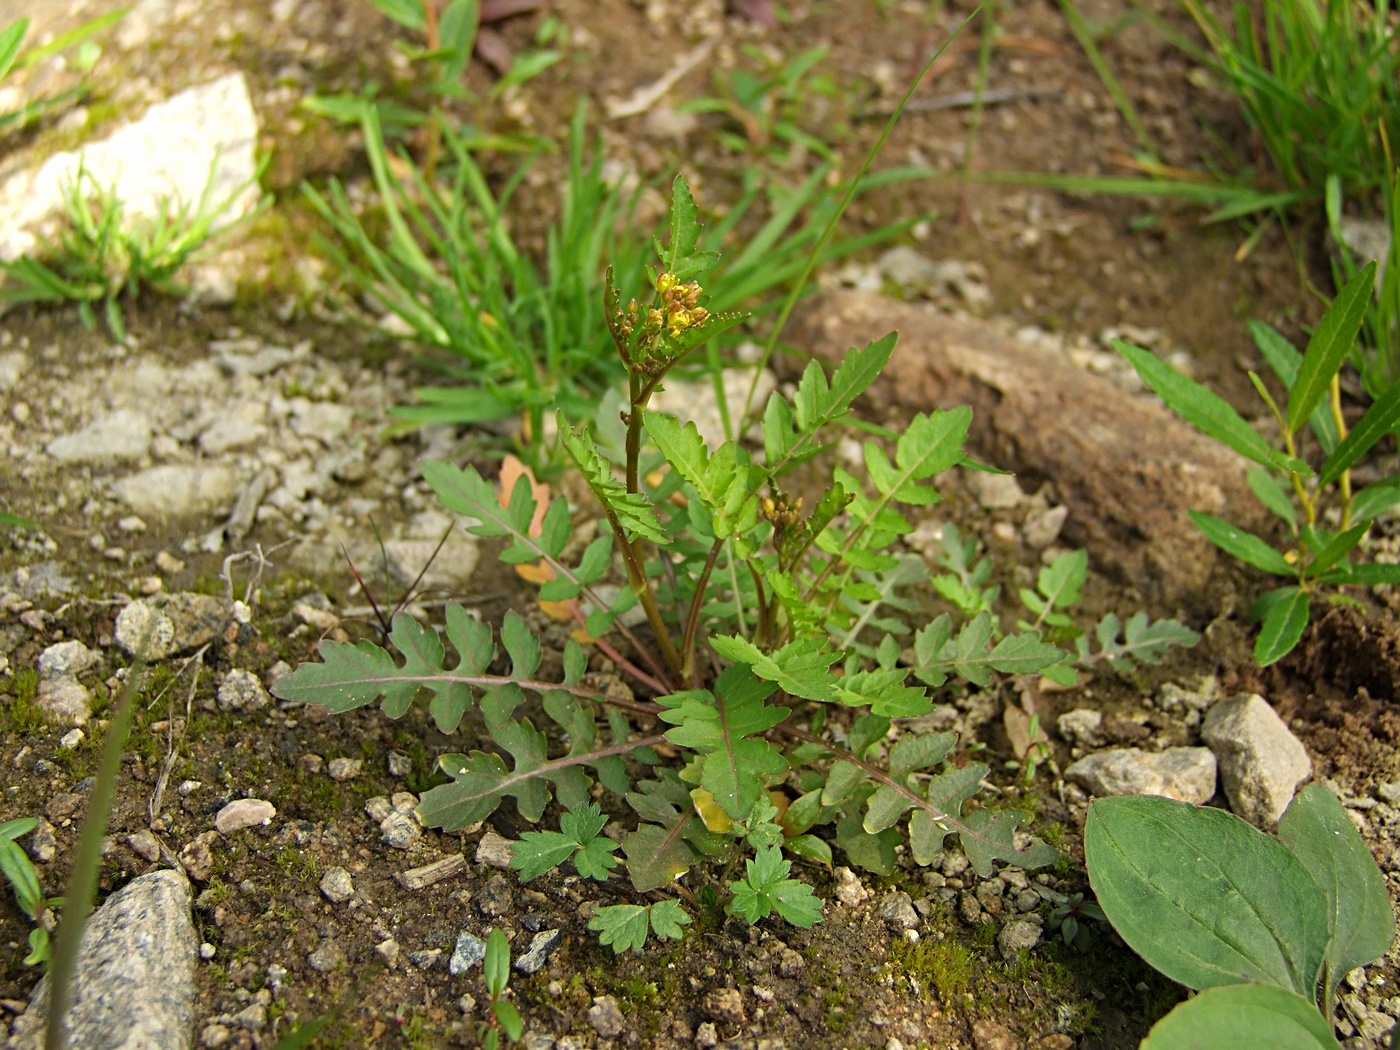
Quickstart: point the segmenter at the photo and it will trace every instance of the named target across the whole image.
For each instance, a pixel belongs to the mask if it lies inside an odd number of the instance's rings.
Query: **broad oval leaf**
[[[1321,969],[1328,939],[1326,898],[1305,868],[1282,843],[1226,812],[1152,796],[1121,796],[1096,800],[1090,808],[1085,834],[1085,854],[1090,882],[1107,917],[1129,946],[1168,977],[1195,989],[1259,980],[1311,997]]]
[[[1326,1020],[1308,999],[1283,989],[1262,984],[1236,984],[1206,990],[1180,1005],[1154,1026],[1140,1046],[1140,1050],[1196,1050],[1207,1047],[1228,1047],[1232,1050],[1340,1050]]]
[[[1375,861],[1336,796],[1324,785],[1314,782],[1296,796],[1279,822],[1278,836],[1306,868],[1327,899],[1330,915],[1331,938],[1326,955],[1327,978],[1332,985],[1353,968],[1375,961],[1388,950],[1395,936],[1395,918],[1385,881]]]

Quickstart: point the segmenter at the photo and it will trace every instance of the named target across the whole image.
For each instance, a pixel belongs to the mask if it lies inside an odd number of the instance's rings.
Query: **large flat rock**
[[[1238,455],[1206,438],[1150,397],[1126,393],[1108,380],[1078,368],[1055,352],[1027,344],[980,321],[948,315],[929,305],[905,303],[861,292],[830,292],[810,300],[796,316],[786,338],[830,363],[837,361],[850,349],[897,329],[900,341],[889,365],[868,396],[906,418],[916,412],[967,404],[975,411],[970,443],[973,454],[1002,468],[1052,481],[1061,501],[1070,508],[1065,539],[1088,550],[1098,569],[1137,585],[1147,597],[1168,602],[1189,601],[1201,591],[1216,561],[1216,552],[1188,520],[1187,510],[1203,510],[1246,525],[1259,520],[1260,510],[1244,481],[1245,463]]]

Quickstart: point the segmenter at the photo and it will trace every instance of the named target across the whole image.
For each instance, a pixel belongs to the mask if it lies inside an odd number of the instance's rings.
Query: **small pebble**
[[[259,825],[269,824],[277,812],[271,803],[258,799],[240,799],[229,803],[220,810],[215,819],[215,828],[220,833],[226,835],[235,831]]]
[[[327,773],[334,782],[345,782],[351,780],[361,773],[363,766],[363,759],[337,758],[329,761],[327,765]]]
[[[512,856],[512,842],[493,831],[487,831],[480,841],[475,856],[475,862],[504,870],[508,869]]]
[[[345,868],[337,866],[327,870],[320,881],[319,887],[322,894],[325,898],[333,903],[343,903],[349,900],[354,896],[355,892],[351,875]]]
[[[486,943],[482,939],[467,931],[461,931],[449,962],[449,972],[454,976],[460,976],[485,959]]]

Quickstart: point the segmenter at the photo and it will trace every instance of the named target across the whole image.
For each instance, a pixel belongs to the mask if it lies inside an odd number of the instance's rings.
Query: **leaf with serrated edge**
[[[679,940],[683,938],[683,927],[690,924],[692,920],[677,900],[663,900],[650,905],[650,923],[652,931],[660,938]]]
[[[746,639],[730,636],[716,636],[710,640],[715,651],[730,660],[749,666],[757,676],[772,682],[789,694],[811,700],[828,701],[835,699],[837,679],[827,670],[841,655],[829,648],[820,639],[799,638],[771,654],[766,654]]]
[[[649,907],[640,905],[614,905],[598,909],[589,923],[588,929],[599,933],[602,944],[613,948],[615,954],[619,955],[630,949],[640,954],[647,938],[649,927]]]

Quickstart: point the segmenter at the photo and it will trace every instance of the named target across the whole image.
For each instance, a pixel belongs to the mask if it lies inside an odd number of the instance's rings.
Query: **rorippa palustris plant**
[[[916,731],[907,722],[931,711],[931,692],[954,679],[984,687],[994,676],[1073,676],[1072,663],[1096,658],[1051,644],[1037,623],[1008,635],[985,609],[956,626],[946,614],[924,624],[903,647],[878,609],[908,609],[906,560],[890,550],[913,528],[905,512],[939,502],[932,478],[965,461],[969,408],[916,415],[895,441],[865,440],[863,477],[834,466],[822,491],[808,500],[788,489],[794,468],[814,461],[895,349],[894,333],[849,353],[832,375],[810,362],[791,397],[775,392],[761,416],[761,449],[731,439],[711,448],[694,425],[648,407],[676,363],[742,317],[707,312],[702,278],[716,256],[698,250],[697,210],[683,178],[675,181],[668,243],[657,242],[650,301],[625,303],[608,274],[605,313],[629,382],[624,405],[587,429],[558,418],[559,440],[595,498],[605,527],[580,550],[570,546],[575,514],[562,497],[542,505],[528,476],[502,494],[473,468],[426,461],[422,471],[445,508],[465,517],[469,534],[504,541],[502,560],[530,569],[542,602],[575,618],[579,629],[546,671],[542,644],[520,613],[508,612],[500,626],[501,663],[492,629],[459,605],[448,605],[441,634],[400,613],[388,638],[391,646],[322,642],[319,663],[304,664],[273,687],[279,697],[344,711],[382,699],[385,713],[398,718],[420,694],[440,731],[454,733],[473,709],[490,741],[484,749],[441,756],[448,782],[424,793],[418,811],[426,825],[456,830],[486,818],[509,797],[525,822],[540,822],[554,799],[562,810],[557,830],[527,831],[515,845],[513,865],[526,881],[568,861],[583,877],[605,881],[625,868],[639,903],[600,908],[591,924],[616,951],[641,947],[650,935],[679,938],[695,904],[709,900],[752,923],[774,913],[801,927],[819,921],[822,904],[792,871],[793,861],[849,864],[888,875],[902,841],[915,864],[929,865],[955,836],[977,871],[985,876],[998,860],[1034,868],[1054,860],[1057,851],[1019,831],[1026,814],[978,799],[988,767],[955,754],[956,733]],[[594,800],[594,781],[630,806],[633,826],[616,841],[600,834],[608,818]],[[1118,661],[1153,660],[1169,641],[1118,642],[1106,639]],[[596,688],[588,674],[591,659],[605,659],[630,682],[626,690]]]

